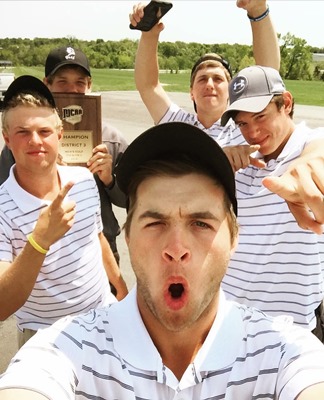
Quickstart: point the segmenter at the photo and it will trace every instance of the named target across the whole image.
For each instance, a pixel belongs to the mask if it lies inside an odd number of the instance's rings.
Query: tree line
[[[47,55],[51,49],[66,45],[71,45],[84,51],[88,57],[92,68],[133,69],[138,40],[125,39],[118,41],[113,41],[100,39],[88,41],[78,39],[74,37],[65,38],[36,38],[32,39],[20,38],[8,38],[0,39],[0,60],[9,60],[16,66],[36,67],[44,65]],[[158,52],[160,69],[176,73],[181,70],[190,70],[195,60],[205,53],[212,52],[220,54],[230,62],[234,73],[241,69],[254,63],[252,46],[239,44],[204,44],[192,42],[188,43],[180,41],[174,42],[160,42]],[[281,53],[281,74],[284,79],[301,80],[310,80],[319,79],[324,80],[324,62],[313,63],[312,58],[312,53],[324,53],[324,49],[308,46],[305,40],[288,33],[284,36],[278,35]]]

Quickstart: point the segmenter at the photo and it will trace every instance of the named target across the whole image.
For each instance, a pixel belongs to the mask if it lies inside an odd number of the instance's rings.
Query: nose
[[[247,124],[241,128],[241,130],[244,129],[244,134],[248,136],[251,140],[255,140],[259,135],[260,133],[260,129],[258,125],[258,124],[252,122],[252,123]]]
[[[172,261],[179,262],[185,262],[189,260],[191,256],[191,252],[188,245],[185,244],[186,242],[185,236],[183,231],[179,229],[174,229],[167,236],[166,244],[163,250],[162,257],[168,262]]]
[[[214,82],[212,77],[209,77],[206,82],[206,86],[210,88],[214,88]]]
[[[29,140],[29,144],[36,145],[40,143],[42,143],[42,141],[37,132],[38,131],[33,131],[30,136]]]
[[[66,91],[69,93],[77,93],[79,92],[79,88],[78,88],[77,84],[71,83],[69,83],[66,88]]]

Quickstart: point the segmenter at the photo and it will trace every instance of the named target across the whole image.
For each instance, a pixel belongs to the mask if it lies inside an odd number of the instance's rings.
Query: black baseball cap
[[[47,99],[50,104],[53,108],[56,108],[55,102],[54,98],[52,94],[45,84],[39,79],[33,76],[29,75],[23,75],[18,77],[11,83],[6,92],[4,98],[2,107],[3,109],[7,108],[9,101],[14,97],[19,94],[23,93],[28,94],[32,94],[36,93]]]
[[[237,204],[234,174],[230,162],[220,146],[210,136],[200,129],[192,125],[182,122],[168,122],[153,127],[147,130],[130,143],[118,163],[115,170],[117,183],[120,189],[128,196],[128,188],[134,173],[141,165],[148,161],[161,159],[172,156],[176,158],[181,154],[188,156],[203,167],[209,170],[214,177],[222,184],[233,206],[234,211],[237,216]]]
[[[286,91],[284,83],[278,71],[270,67],[258,66],[255,65],[245,68],[238,72],[231,81],[229,87],[229,100],[230,104],[228,108],[221,117],[221,123],[224,127],[228,121],[235,114],[240,111],[258,113],[265,109],[274,96],[274,95],[281,94]]]
[[[195,71],[196,71],[200,64],[207,61],[215,61],[220,62],[223,66],[228,72],[231,78],[232,78],[232,70],[229,62],[218,54],[211,53],[207,53],[199,58],[196,62],[192,68],[191,73],[191,80]]]
[[[91,77],[90,67],[88,59],[84,53],[80,49],[76,49],[71,46],[66,46],[54,49],[48,54],[45,64],[45,76],[47,77],[50,75],[54,74],[57,70],[63,66],[68,65],[76,65],[82,67],[85,71],[87,75]]]

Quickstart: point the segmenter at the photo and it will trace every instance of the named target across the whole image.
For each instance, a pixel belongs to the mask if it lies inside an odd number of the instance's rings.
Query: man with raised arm
[[[262,169],[265,165],[263,161],[249,156],[258,149],[258,145],[248,145],[231,118],[225,126],[221,125],[220,118],[227,108],[229,95],[228,90],[231,77],[231,69],[229,63],[222,56],[215,54],[204,54],[194,65],[191,73],[190,94],[196,113],[188,112],[172,102],[159,81],[159,71],[157,53],[160,34],[164,28],[164,24],[160,20],[150,31],[141,33],[136,57],[135,70],[135,82],[143,101],[151,115],[155,124],[159,124],[172,121],[181,121],[197,126],[216,140],[221,146],[230,159],[233,169],[237,170],[250,164]],[[309,229],[317,233],[321,232],[324,221],[324,202],[322,201],[324,190],[319,191],[315,182],[322,179],[324,167],[324,140],[320,139],[311,142],[306,145],[300,156],[280,178],[267,180],[268,188],[283,197],[287,202],[291,211],[299,224],[303,229]],[[258,65],[267,66],[279,70],[280,64],[280,52],[276,32],[270,18],[270,10],[265,0],[237,0],[237,6],[245,9],[252,28],[254,57]],[[139,3],[133,7],[133,11],[130,15],[130,23],[135,26],[143,18],[145,3]]]

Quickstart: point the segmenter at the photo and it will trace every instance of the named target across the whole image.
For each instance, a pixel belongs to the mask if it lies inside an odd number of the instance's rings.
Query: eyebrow
[[[189,213],[188,216],[190,218],[197,219],[201,219],[208,220],[206,219],[218,221],[219,219],[214,214],[208,211],[200,211],[202,212],[197,212]],[[168,219],[168,216],[157,211],[153,211],[149,210],[144,212],[139,216],[139,220],[142,220],[148,218],[156,219],[160,219],[164,220]]]
[[[149,211],[146,211],[141,214],[140,213],[139,220],[140,220],[148,218],[157,219],[166,219],[166,216],[163,214],[159,212],[155,211],[147,210]]]
[[[217,72],[208,73],[204,72],[200,74],[197,73],[196,77],[199,78],[197,79],[204,77],[202,78],[209,77],[216,77],[214,76],[223,78],[225,77],[222,73],[217,71]],[[199,72],[201,71],[197,71]]]

